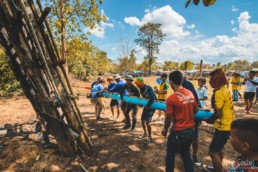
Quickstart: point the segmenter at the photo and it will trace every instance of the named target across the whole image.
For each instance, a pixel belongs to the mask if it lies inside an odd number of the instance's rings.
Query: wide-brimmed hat
[[[113,77],[115,80],[118,79],[122,78],[121,77],[119,74],[115,74]]]
[[[125,80],[127,80],[134,81],[133,76],[129,75],[128,74],[125,78]]]
[[[144,79],[141,77],[137,77],[135,83],[137,85],[144,85]]]

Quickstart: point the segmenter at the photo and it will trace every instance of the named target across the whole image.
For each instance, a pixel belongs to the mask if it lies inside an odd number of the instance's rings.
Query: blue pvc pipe
[[[148,100],[140,98],[135,97],[123,96],[124,101],[128,103],[144,106],[146,106],[148,102]],[[205,111],[201,110],[200,110],[193,116],[197,119],[203,120],[205,118],[209,118],[214,113]],[[161,110],[166,111],[166,103],[157,101],[154,101],[150,107],[150,108],[154,109],[158,109]],[[119,94],[103,93],[103,96],[114,99],[121,100],[121,98]]]

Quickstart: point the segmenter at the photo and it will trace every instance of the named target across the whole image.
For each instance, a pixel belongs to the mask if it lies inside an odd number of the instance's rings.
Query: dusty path
[[[79,101],[79,107],[83,115],[83,117],[90,127],[94,129],[91,133],[92,140],[94,145],[93,149],[87,155],[83,155],[67,157],[63,157],[59,155],[56,147],[54,146],[48,148],[44,147],[43,143],[38,134],[32,134],[26,139],[22,136],[17,136],[13,138],[3,136],[4,133],[0,131],[0,170],[11,171],[34,171],[38,170],[43,171],[82,171],[80,163],[89,171],[164,171],[165,167],[165,157],[166,145],[165,140],[160,133],[163,127],[158,120],[152,123],[154,143],[147,146],[143,145],[143,140],[137,138],[142,134],[142,130],[140,122],[140,117],[142,109],[139,110],[137,117],[138,120],[135,133],[132,135],[129,134],[129,130],[122,130],[123,123],[112,120],[109,105],[110,99],[104,99],[107,107],[106,113],[101,116],[106,120],[100,121],[95,121],[94,109],[87,98],[81,97]],[[23,97],[8,99],[0,99],[0,127],[7,123],[11,124],[28,122],[36,120],[36,115],[29,101]],[[213,135],[213,126],[203,123],[200,128],[200,142],[199,157],[204,164],[211,165],[211,161],[208,155],[208,147]],[[258,105],[254,105],[253,112],[247,115],[244,111],[243,99],[240,102],[235,104],[235,114],[236,118],[258,118]],[[238,155],[232,148],[228,142],[225,151],[225,159],[224,163],[225,169],[231,164]],[[183,171],[181,159],[177,154],[176,165],[176,171]],[[34,130],[32,126],[26,126],[27,130]],[[197,167],[195,171],[203,171]],[[120,121],[124,118],[120,115]],[[155,113],[155,118],[158,113]]]

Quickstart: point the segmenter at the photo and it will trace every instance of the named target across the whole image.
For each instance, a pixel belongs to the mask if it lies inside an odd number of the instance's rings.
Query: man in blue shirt
[[[117,75],[114,75],[114,80],[115,80],[117,84],[112,88],[107,89],[106,91],[109,93],[116,93],[120,95],[122,89],[126,83],[122,78],[121,80],[121,76],[119,74],[115,74]],[[119,101],[121,104],[121,108],[124,114],[126,106],[126,102],[122,102],[122,104],[120,100]],[[126,89],[122,92],[123,94],[123,95],[127,96],[129,95]],[[124,115],[124,119],[122,122],[126,122],[126,121],[125,118],[126,119]]]
[[[119,119],[120,113],[120,106],[121,106],[120,102],[116,99],[111,99],[110,105],[113,118],[113,121],[115,118],[114,113],[115,115],[114,109],[116,105],[117,108],[117,114],[116,121],[120,120]],[[107,80],[109,84],[107,89],[109,90],[113,88],[117,85],[116,81],[115,83],[112,76],[111,76],[107,78]]]
[[[94,86],[98,85],[100,80],[103,79],[102,77],[98,77],[96,81],[95,81],[91,84],[91,88],[96,87]]]
[[[152,117],[155,112],[155,109],[151,109],[150,107],[154,101],[155,100],[157,100],[155,93],[151,86],[144,84],[144,82],[143,78],[139,77],[138,77],[135,82],[135,83],[140,90],[142,97],[149,100],[146,106],[147,107],[144,107],[141,118],[142,125],[144,132],[144,134],[138,138],[144,138],[148,136],[144,143],[147,145],[148,144],[152,142],[151,133],[151,125],[150,125]],[[147,136],[147,132],[148,130],[148,134]]]
[[[94,87],[93,88],[91,91],[91,103],[94,104],[95,108],[96,119],[98,120],[102,120],[102,117],[101,119],[100,115],[102,111],[102,107],[103,107],[101,102],[99,98],[100,97],[102,97],[102,92],[103,94],[105,80],[104,79],[100,79],[102,80],[99,80],[99,84]]]

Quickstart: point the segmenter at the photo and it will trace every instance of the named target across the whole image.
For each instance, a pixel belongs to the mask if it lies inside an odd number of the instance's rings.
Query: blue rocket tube
[[[144,106],[146,106],[148,102],[148,100],[136,97],[124,96],[123,95],[123,100],[128,103]],[[205,111],[202,110],[199,110],[194,116],[196,119],[203,120],[205,118],[209,118],[214,113]],[[154,101],[150,107],[150,108],[154,109],[163,110],[161,111],[166,111],[166,103],[158,101]],[[121,100],[121,98],[119,94],[105,93],[103,93],[103,96],[114,99]]]

